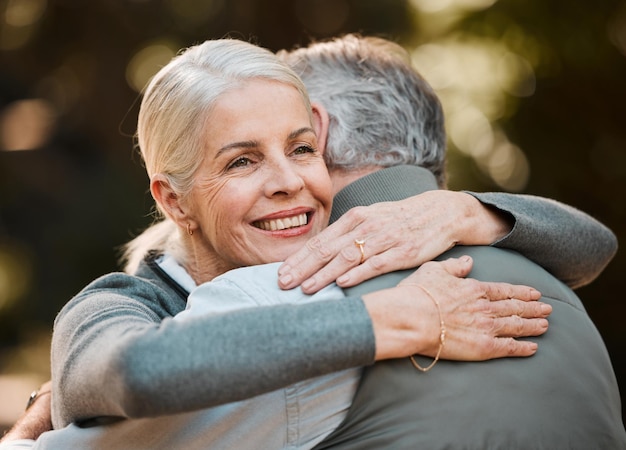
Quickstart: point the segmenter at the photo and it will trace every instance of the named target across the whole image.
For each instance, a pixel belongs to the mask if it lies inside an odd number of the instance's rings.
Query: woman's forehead
[[[265,121],[270,126],[275,126],[288,120],[295,121],[305,120],[310,123],[310,113],[303,97],[295,87],[285,83],[260,79],[254,79],[247,82],[225,92],[218,98],[214,106],[209,112],[209,121],[214,122],[228,123],[233,121],[238,125],[245,128],[245,124],[239,121],[243,119],[249,121]]]

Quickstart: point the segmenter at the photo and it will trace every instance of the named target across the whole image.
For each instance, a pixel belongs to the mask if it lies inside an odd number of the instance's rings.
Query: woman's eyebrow
[[[246,141],[239,141],[227,144],[219,149],[216,154],[216,157],[220,156],[223,153],[229,150],[237,148],[254,148],[259,145],[257,141],[251,140]]]
[[[310,132],[314,134],[315,134],[315,131],[310,127],[302,127],[302,128],[295,130],[289,134],[288,139],[292,139],[297,137],[301,135],[302,134]]]
[[[239,141],[228,144],[222,147],[217,151],[216,156],[217,157],[231,149],[238,148],[254,148],[259,145],[257,141],[251,140],[246,141]],[[314,129],[310,127],[302,127],[291,132],[288,136],[288,140],[296,138],[301,135],[307,133],[311,133],[315,134]]]

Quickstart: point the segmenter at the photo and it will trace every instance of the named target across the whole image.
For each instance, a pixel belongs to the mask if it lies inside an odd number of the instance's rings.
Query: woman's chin
[[[304,244],[297,244],[299,245],[289,246],[286,248],[275,248],[271,253],[267,255],[267,258],[263,258],[265,263],[271,263],[282,262],[302,248]]]

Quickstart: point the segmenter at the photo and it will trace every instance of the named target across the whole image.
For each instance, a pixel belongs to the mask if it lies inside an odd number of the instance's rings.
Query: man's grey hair
[[[325,155],[329,170],[356,170],[364,168],[415,165],[428,169],[436,176],[439,186],[443,188],[446,182],[445,170],[446,144],[442,107],[431,87],[412,66],[408,52],[399,45],[388,40],[351,34],[325,42],[318,42],[290,52],[282,51],[277,55],[301,77],[312,101],[320,103],[327,109],[330,117],[329,133]],[[133,273],[149,249],[173,252],[177,227],[171,220],[167,219],[153,225],[124,247],[125,272]],[[188,76],[192,71],[178,71]],[[183,60],[193,53],[183,54]]]
[[[311,101],[320,103],[328,111],[330,118],[327,148],[325,154],[327,164],[330,170],[355,170],[372,166],[387,167],[402,165],[418,165],[430,170],[436,177],[441,188],[446,186],[446,139],[442,106],[434,91],[412,65],[407,51],[399,45],[387,39],[349,35],[290,51],[279,51],[278,56],[289,64],[302,79],[308,91]]]

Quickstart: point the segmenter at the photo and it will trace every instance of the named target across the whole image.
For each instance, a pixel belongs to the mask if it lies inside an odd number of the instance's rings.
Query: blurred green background
[[[116,269],[117,248],[150,222],[151,203],[146,177],[132,144],[139,93],[147,79],[181,47],[226,35],[254,41],[273,50],[305,45],[311,40],[351,32],[382,36],[399,42],[411,51],[416,65],[436,89],[444,102],[449,138],[450,188],[520,192],[551,197],[581,209],[608,225],[623,243],[625,239],[626,145],[626,2],[619,0],[573,1],[565,0],[0,0],[0,429],[14,421],[30,391],[49,376],[49,341],[54,315],[67,300],[94,277]],[[606,342],[622,389],[626,382],[626,334],[623,326],[625,253],[621,250],[598,280],[578,291]]]

